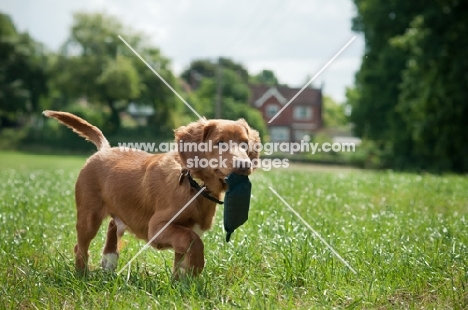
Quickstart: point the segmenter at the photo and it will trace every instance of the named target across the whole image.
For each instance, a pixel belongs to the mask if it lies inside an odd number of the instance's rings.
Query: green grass
[[[132,308],[178,308],[303,309],[314,308],[468,308],[467,282],[468,278],[468,181],[466,177],[451,175],[442,176],[338,169],[325,170],[303,167],[252,174],[253,196],[248,222],[234,233],[230,243],[225,243],[222,225],[222,206],[218,210],[215,227],[205,234],[206,267],[200,278],[171,282],[172,252],[148,249],[132,263],[131,273],[115,274],[102,271],[99,265],[104,236],[103,229],[91,245],[91,273],[85,278],[75,275],[72,249],[75,242],[74,182],[86,157],[28,155],[10,152],[0,154],[0,309],[45,308],[84,308],[109,309]],[[333,255],[283,204],[267,187],[271,186],[359,272],[355,275]],[[145,244],[126,233],[119,266],[123,266]]]

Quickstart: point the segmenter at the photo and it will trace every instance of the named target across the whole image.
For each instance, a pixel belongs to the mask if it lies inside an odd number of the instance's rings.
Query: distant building
[[[322,89],[306,88],[269,124],[267,123],[301,90],[298,88],[291,88],[283,86],[251,85],[252,97],[250,103],[251,105],[261,111],[262,114],[269,131],[270,138],[272,142],[283,142],[298,141],[302,140],[305,136],[314,134],[322,128]]]
[[[133,102],[130,102],[128,106],[127,111],[130,116],[136,121],[139,126],[146,126],[148,122],[148,118],[154,114],[154,108],[148,105],[139,105]]]

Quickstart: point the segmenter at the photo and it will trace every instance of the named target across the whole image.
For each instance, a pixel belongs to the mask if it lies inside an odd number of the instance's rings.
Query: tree
[[[346,106],[342,104],[337,103],[334,99],[329,96],[323,96],[323,115],[324,123],[326,127],[342,127],[347,125],[349,121],[346,115],[345,110]]]
[[[111,111],[111,124],[116,124],[118,130],[120,126],[120,118],[119,113],[125,109],[128,101],[134,98],[137,98],[140,93],[140,82],[138,74],[131,61],[127,58],[117,55],[117,57],[113,59],[109,59],[105,65],[103,71],[97,78],[97,86],[101,88],[101,92],[100,96],[104,99]]]
[[[366,50],[360,70],[356,75],[356,84],[353,90],[348,91],[348,101],[352,108],[351,120],[355,123],[358,136],[373,140],[391,155],[386,159],[393,167],[442,170],[468,171],[468,160],[465,155],[468,151],[468,139],[465,134],[468,128],[465,120],[468,110],[468,63],[465,55],[468,48],[468,41],[465,34],[468,29],[468,16],[461,2],[454,0],[436,2],[393,0],[385,2],[366,0],[355,0],[358,14],[354,20],[354,30],[363,32],[366,42]]]
[[[55,84],[61,91],[66,98],[75,99],[83,97],[97,107],[106,107],[110,112],[109,126],[106,130],[115,133],[120,127],[120,113],[126,109],[131,101],[152,106],[156,112],[150,123],[161,130],[173,126],[174,118],[169,116],[176,105],[173,94],[146,66],[118,37],[120,35],[150,64],[154,66],[162,76],[167,78],[170,82],[174,82],[173,74],[168,70],[168,60],[161,55],[158,49],[150,45],[143,35],[123,26],[115,17],[102,14],[75,13],[70,36],[61,49],[61,53],[55,62]]]
[[[468,138],[466,134],[468,130],[468,123],[466,119],[468,112],[468,61],[465,54],[468,49],[468,40],[465,35],[468,31],[468,13],[459,1],[447,1],[443,3],[432,3],[426,6],[412,21],[403,35],[395,37],[390,43],[408,53],[406,65],[402,72],[402,81],[397,110],[402,116],[411,143],[401,139],[393,139],[398,161],[404,164],[410,161],[416,162],[419,167],[440,170],[451,170],[461,172],[468,172]]]
[[[406,63],[406,53],[390,44],[389,40],[395,36],[403,34],[410,22],[426,3],[421,0],[412,1],[396,0],[387,1],[355,0],[358,15],[353,19],[353,30],[364,33],[366,47],[360,70],[356,73],[355,87],[359,97],[358,101],[350,101],[352,108],[351,120],[355,125],[355,130],[357,135],[375,140],[382,144],[389,139],[393,130],[399,128],[401,120],[395,109],[397,103],[401,78],[401,73]]]
[[[42,45],[36,42],[26,33],[18,33],[9,16],[0,13],[0,59],[3,59],[0,63],[0,127],[16,125],[21,117],[29,113],[36,112],[40,109],[39,105],[41,97],[47,94],[46,56]]]
[[[238,74],[239,71],[226,68],[223,68],[221,74],[222,74],[221,105],[221,118],[233,120],[243,118],[254,128],[259,131],[262,137],[266,136],[267,130],[262,116],[260,112],[248,104],[250,93],[249,86],[243,82],[243,77]],[[204,78],[199,88],[195,93],[196,98],[195,105],[198,112],[208,118],[213,118],[215,115],[214,107],[217,94],[217,82],[215,78]]]
[[[237,63],[230,59],[221,57],[216,60],[204,59],[196,60],[192,61],[190,65],[180,76],[195,89],[199,88],[202,78],[213,78],[217,76],[218,70],[223,69],[228,69],[236,73],[239,77],[242,82],[247,84],[249,80],[249,75],[247,69],[244,68],[242,64]]]
[[[261,84],[273,86],[279,84],[278,80],[273,71],[269,70],[263,70],[257,74],[253,76],[252,76],[250,80],[251,84]]]
[[[155,113],[149,118],[148,125],[153,127],[159,132],[165,134],[170,133],[172,137],[172,130],[177,127],[183,124],[182,116],[191,113],[185,106],[161,80],[138,58],[132,57],[132,59],[141,81],[140,92],[138,99],[138,104],[153,106]],[[178,82],[175,76],[170,69],[170,63],[169,59],[163,56],[158,48],[149,45],[143,46],[138,50],[140,54],[164,79],[168,83],[180,93]]]

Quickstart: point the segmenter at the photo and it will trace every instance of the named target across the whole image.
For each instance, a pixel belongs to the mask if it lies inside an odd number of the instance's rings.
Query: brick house
[[[300,141],[306,135],[312,135],[322,128],[322,89],[306,88],[277,116],[270,125],[268,121],[280,111],[300,90],[300,88],[291,88],[284,86],[250,85],[252,96],[250,103],[251,105],[261,111],[269,132],[271,142],[281,142]]]

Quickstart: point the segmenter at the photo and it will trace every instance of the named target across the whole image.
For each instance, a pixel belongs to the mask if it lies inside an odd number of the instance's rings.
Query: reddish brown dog
[[[131,231],[137,237],[148,241],[160,232],[151,245],[157,249],[173,249],[175,253],[174,267],[173,271],[176,278],[186,273],[197,275],[204,269],[204,246],[200,237],[201,233],[211,228],[216,209],[216,203],[204,196],[209,196],[219,200],[226,189],[225,177],[233,172],[248,175],[253,171],[252,159],[258,159],[259,153],[238,146],[242,143],[260,143],[258,132],[254,130],[242,119],[236,121],[224,120],[201,120],[175,130],[175,140],[177,144],[194,142],[198,144],[205,142],[214,146],[224,142],[232,142],[228,151],[220,153],[217,148],[203,152],[194,150],[186,151],[180,148],[176,151],[163,154],[150,154],[142,151],[122,150],[116,147],[112,148],[100,130],[86,121],[70,113],[53,111],[44,111],[45,116],[54,118],[97,146],[98,151],[87,160],[78,177],[75,189],[75,196],[77,211],[77,243],[74,249],[76,270],[87,271],[88,251],[91,240],[95,237],[102,222],[107,216],[111,217],[107,232],[107,237],[103,252],[102,266],[106,269],[116,270],[119,252],[118,243],[125,230]],[[198,192],[189,181],[190,176],[201,181],[206,188],[208,195],[200,195],[162,231],[161,230]],[[201,158],[222,160],[224,165],[197,167],[188,163],[197,156]],[[189,170],[190,175],[183,174]]]

